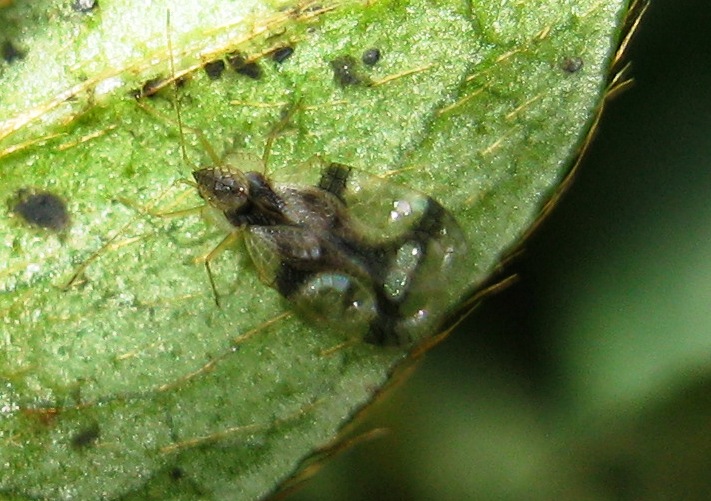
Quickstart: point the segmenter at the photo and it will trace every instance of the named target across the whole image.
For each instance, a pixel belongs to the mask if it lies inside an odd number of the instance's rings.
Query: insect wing
[[[452,215],[434,198],[340,164],[330,164],[324,168],[319,181],[313,185],[295,184],[278,184],[273,187],[284,202],[283,214],[291,224],[247,227],[246,241],[249,252],[262,280],[290,301],[303,317],[313,321],[323,321],[347,332],[365,334],[366,339],[377,344],[405,345],[418,342],[437,328],[456,298],[450,294],[449,285],[456,276],[467,252],[466,240]]]
[[[390,240],[406,232],[420,220],[427,207],[431,198],[424,194],[393,183],[384,179],[352,168],[345,183],[345,188],[342,193],[342,199],[349,211],[349,215],[361,225],[368,236],[378,241]]]
[[[342,256],[329,240],[307,229],[291,226],[253,226],[248,229],[245,239],[246,245],[261,280],[290,301],[299,313],[310,321],[339,326],[341,330],[364,333],[377,314],[372,286],[356,276],[359,272],[357,265],[345,262],[338,263]]]
[[[402,344],[416,342],[436,329],[456,298],[450,296],[449,285],[460,271],[459,264],[466,261],[467,246],[465,237],[453,216],[438,202],[431,197],[346,166],[332,164],[324,171],[319,186],[334,194],[343,202],[353,226],[368,242],[380,249],[378,253],[384,260],[379,268],[379,277],[374,283],[382,292],[379,297],[380,322],[382,326],[379,342]]]
[[[412,259],[405,256],[406,252],[402,246],[407,242],[419,244],[422,248],[433,268],[422,272],[433,276],[436,272],[446,275],[454,265],[458,257],[466,253],[468,246],[463,232],[453,216],[436,199],[424,194],[352,168],[341,196],[350,216],[369,239],[378,242],[390,242],[402,248],[396,260],[402,268]]]
[[[295,246],[303,237],[303,232],[299,227],[279,226],[252,226],[247,228],[245,235],[245,244],[261,281],[271,287],[277,288],[276,283],[282,263],[290,257],[284,253],[291,253]]]

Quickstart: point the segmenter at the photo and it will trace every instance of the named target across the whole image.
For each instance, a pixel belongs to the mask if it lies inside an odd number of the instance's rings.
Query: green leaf
[[[195,261],[221,242],[223,231],[197,215],[169,218],[151,215],[190,208],[202,203],[193,187],[175,182],[211,159],[194,130],[200,130],[218,154],[262,155],[268,137],[275,137],[268,164],[270,177],[313,183],[313,156],[351,165],[389,182],[429,194],[448,208],[465,232],[469,252],[455,257],[457,265],[437,316],[456,306],[489,277],[501,260],[529,230],[565,176],[600,107],[627,3],[623,1],[529,2],[378,1],[252,2],[180,5],[105,0],[90,12],[78,12],[70,2],[18,2],[0,11],[4,39],[25,56],[0,65],[0,197],[11,206],[2,224],[0,285],[2,406],[0,490],[20,496],[81,499],[108,498],[253,499],[273,491],[308,455],[336,438],[339,430],[390,381],[395,368],[412,358],[409,347],[379,347],[301,321],[275,291],[262,284],[243,247],[228,248],[211,263],[223,307],[216,308],[203,266]],[[51,192],[66,201],[70,220],[59,232],[30,226],[17,212],[18,191]],[[183,160],[173,95],[167,88],[139,105],[131,95],[151,79],[181,76],[180,105],[188,163]],[[205,63],[239,51],[260,66],[260,79],[229,71],[213,82],[200,68]],[[333,62],[349,55],[355,60],[354,84],[337,82]],[[371,67],[360,62],[361,53],[373,46],[381,49],[382,59]],[[300,108],[278,134],[271,134],[287,106]],[[270,54],[288,44],[294,55],[278,64]]]

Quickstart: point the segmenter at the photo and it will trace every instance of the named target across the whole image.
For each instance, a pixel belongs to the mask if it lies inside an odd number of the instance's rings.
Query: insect
[[[288,300],[302,316],[315,323],[324,322],[346,332],[362,335],[366,341],[376,344],[406,345],[421,337],[426,330],[436,328],[445,304],[447,281],[460,255],[466,251],[465,239],[454,218],[433,198],[391,184],[342,164],[332,162],[325,165],[317,185],[275,183],[258,171],[245,172],[227,164],[209,166],[195,170],[193,174],[199,193],[209,206],[220,212],[233,228],[235,235],[240,233],[261,280]]]

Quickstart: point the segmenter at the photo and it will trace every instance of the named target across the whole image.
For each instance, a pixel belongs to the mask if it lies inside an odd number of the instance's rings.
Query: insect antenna
[[[167,190],[146,206],[139,207],[134,203],[121,197],[116,198],[119,202],[138,210],[138,214],[116,231],[95,251],[78,266],[67,281],[58,287],[66,291],[77,283],[88,267],[105,253],[112,249],[124,246],[139,240],[144,237],[133,237],[123,241],[118,240],[130,227],[147,214],[163,218],[180,217],[193,214],[203,209],[204,205],[185,209],[166,212],[156,210],[155,206],[170,192]],[[175,63],[174,59],[170,10],[166,10],[166,42],[169,54],[170,83],[176,84],[173,102],[173,106],[176,112],[176,118],[174,119],[163,114],[142,102],[139,94],[136,101],[139,107],[151,115],[167,123],[175,125],[179,130],[181,153],[185,165],[190,166],[185,139],[185,132],[187,131],[195,134],[215,165],[219,165],[221,160],[201,130],[185,126],[183,122],[177,87],[178,78],[176,76]],[[215,297],[217,296],[211,271],[206,263],[207,270]],[[194,182],[184,178],[181,171],[181,178],[177,181],[195,186]]]
[[[222,160],[210,143],[202,130],[185,125],[183,120],[179,94],[178,89],[180,81],[175,68],[174,48],[172,37],[172,30],[170,18],[170,10],[166,10],[166,43],[168,50],[169,67],[170,75],[168,81],[174,83],[172,105],[175,112],[175,119],[171,118],[143,103],[137,98],[137,103],[143,110],[164,122],[176,126],[179,132],[180,141],[181,155],[186,166],[193,167],[188,157],[185,136],[186,131],[193,134],[198,138],[201,146],[209,156],[211,162],[215,165],[221,164]],[[187,184],[193,184],[191,181]]]
[[[171,29],[170,12],[169,8],[166,12],[166,40],[169,56],[169,61],[170,77],[173,84],[173,106],[175,110],[177,123],[180,139],[181,152],[185,165],[189,165],[185,143],[185,137],[179,98],[178,87],[176,79],[175,65]]]
[[[174,56],[170,20],[170,11],[168,8],[166,18],[166,42],[169,54],[169,60],[170,76],[173,83],[173,105],[176,115],[176,120],[179,133],[181,152],[184,164],[189,166],[190,164],[187,154],[185,136],[185,132],[186,128],[183,122],[182,117],[180,99],[176,77]],[[209,253],[203,257],[204,266],[206,270],[213,295],[215,304],[219,309],[220,305],[219,296],[213,274],[210,265],[210,261],[215,257],[235,239],[234,233],[231,233]],[[214,165],[219,165],[222,161],[213,148],[201,130],[193,128],[188,129],[195,134]]]

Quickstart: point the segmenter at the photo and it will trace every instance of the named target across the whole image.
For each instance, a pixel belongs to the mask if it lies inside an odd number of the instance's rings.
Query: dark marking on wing
[[[300,291],[302,287],[307,281],[314,274],[313,270],[300,269],[283,259],[279,265],[274,284],[273,285],[282,296],[288,299]]]
[[[383,248],[379,250],[386,262],[381,262],[382,270],[378,270],[382,275],[374,286],[378,315],[371,324],[365,339],[368,342],[381,345],[396,345],[401,342],[396,333],[396,326],[403,318],[401,307],[408,299],[410,291],[406,290],[396,300],[385,293],[385,274],[389,271],[398,249],[409,242],[413,242],[417,244],[421,251],[420,259],[411,273],[416,276],[426,257],[428,244],[431,240],[436,238],[443,228],[446,215],[446,211],[437,201],[427,196],[427,205],[422,216],[416,225],[402,236],[391,243],[385,243]]]
[[[411,230],[406,233],[408,240],[412,240],[418,243],[424,248],[430,240],[437,237],[444,227],[444,221],[446,214],[444,207],[431,197],[427,197],[427,204],[423,214],[419,221]]]
[[[351,172],[352,167],[339,163],[331,163],[324,169],[319,182],[318,187],[334,195],[346,206],[343,195],[346,189],[347,181]]]

